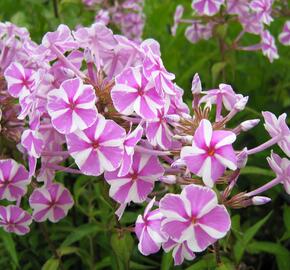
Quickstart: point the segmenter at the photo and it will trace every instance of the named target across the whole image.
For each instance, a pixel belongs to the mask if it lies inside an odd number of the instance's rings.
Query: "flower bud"
[[[260,121],[260,119],[253,119],[245,121],[240,124],[241,130],[245,132],[255,127]]]
[[[178,159],[174,161],[171,165],[171,167],[176,169],[181,168],[185,168],[186,166],[186,165],[185,161],[181,159]]]
[[[162,176],[158,178],[158,180],[167,184],[175,184],[177,179],[178,178],[174,175],[165,175],[167,176]]]
[[[183,118],[190,120],[192,120],[192,116],[189,114],[182,112],[181,115]]]
[[[253,198],[252,196],[252,201],[253,205],[263,205],[269,203],[271,200],[272,199],[264,196],[254,196]]]
[[[234,106],[235,109],[239,111],[240,111],[244,110],[248,101],[249,97],[247,96],[245,97],[243,97],[240,99],[239,100]]]
[[[174,135],[173,138],[179,140],[184,143],[189,144],[191,144],[193,139],[193,136],[188,135],[184,136],[178,135]]]
[[[197,95],[201,93],[202,89],[201,83],[198,73],[196,73],[193,78],[192,83],[192,85],[191,90],[193,95]]]
[[[248,158],[247,148],[244,148],[237,156],[237,167],[240,168],[240,169],[245,167],[247,162]]]

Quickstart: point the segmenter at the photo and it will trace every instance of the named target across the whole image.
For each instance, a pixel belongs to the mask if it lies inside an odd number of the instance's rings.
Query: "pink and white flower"
[[[96,121],[97,115],[97,110],[95,105],[96,97],[92,86],[88,85],[83,85],[82,79],[76,78],[74,79],[69,79],[62,83],[59,89],[55,89],[49,92],[48,97],[48,102],[47,106],[48,112],[52,120],[52,124],[57,131],[64,134],[72,133],[78,129],[83,130],[89,127]]]
[[[243,15],[248,13],[249,9],[249,4],[247,0],[227,0],[227,4],[226,9],[227,7],[227,13],[230,14],[235,14],[239,16],[243,16]]]
[[[16,62],[12,62],[7,68],[4,73],[4,75],[8,85],[8,91],[10,95],[16,98],[18,98],[23,95],[30,93],[32,88],[33,87],[35,83],[34,72],[32,69],[28,69],[23,67],[22,64]]]
[[[198,14],[201,15],[206,15],[211,16],[217,13],[224,2],[224,0],[193,0],[192,3],[192,8],[197,11]]]
[[[125,140],[124,141],[124,154],[122,163],[119,170],[118,176],[123,176],[127,174],[131,168],[133,160],[134,148],[141,139],[143,134],[143,130],[142,126],[139,125],[131,132],[127,135]]]
[[[279,40],[282,44],[286,46],[290,46],[290,21],[286,21],[283,27],[283,29],[279,36]]]
[[[116,83],[111,92],[111,96],[115,107],[117,111],[123,114],[128,115],[132,114],[134,111],[140,116],[145,119],[151,119],[157,117],[157,109],[162,107],[164,103],[163,99],[159,95],[156,90],[153,82],[146,79],[140,67],[136,67],[134,68],[129,68],[125,70],[119,75],[116,78]]]
[[[0,199],[6,199],[10,201],[14,201],[20,198],[25,194],[27,189],[27,185],[30,183],[30,179],[29,174],[26,170],[23,165],[19,164],[12,159],[7,159],[5,160],[0,160]]]
[[[270,59],[268,60],[272,63],[274,60],[279,58],[278,51],[276,46],[274,37],[272,36],[268,30],[264,31],[263,31],[261,35],[261,40],[262,38],[261,45],[262,53]]]
[[[143,202],[154,188],[154,183],[163,175],[164,171],[156,156],[151,156],[147,154],[142,154],[136,151],[133,157],[133,161],[132,166],[127,175],[120,177],[118,175],[118,170],[111,172],[106,172],[105,177],[106,181],[110,184],[110,188],[109,195],[115,200],[120,203],[127,203],[132,201],[136,203]]]
[[[194,253],[189,247],[186,241],[179,243],[169,238],[166,242],[162,244],[162,248],[163,248],[165,252],[170,252],[172,249],[172,255],[174,259],[174,265],[180,265],[183,263],[184,259],[192,261],[190,260],[192,260],[196,257]]]
[[[53,222],[57,222],[66,216],[69,210],[73,205],[73,199],[68,189],[64,188],[61,184],[55,183],[48,186],[44,186],[40,188],[35,189],[31,195],[29,199],[29,203],[33,211],[33,219],[38,222],[42,222],[48,219],[49,221]]]
[[[267,112],[262,112],[265,122],[264,126],[272,138],[278,137],[279,139],[277,143],[287,156],[290,157],[290,131],[288,126],[286,122],[286,117],[287,117],[286,113],[285,113],[281,115],[277,118],[273,113],[266,111]]]
[[[256,13],[258,17],[257,19],[259,19],[264,23],[268,25],[273,21],[273,18],[271,17],[272,7],[274,0],[253,0],[250,4],[250,8]]]
[[[275,173],[277,177],[278,178],[279,178],[284,187],[285,191],[290,195],[290,160],[286,158],[282,158],[278,155],[272,152],[271,155],[271,157],[268,157],[267,160],[271,168]]]
[[[236,170],[237,166],[237,158],[232,146],[232,143],[236,140],[236,136],[232,131],[219,130],[213,131],[211,123],[204,118],[195,132],[193,139],[192,146],[186,146],[181,149],[181,157],[185,162],[189,170],[193,173],[203,178],[203,181],[207,186],[212,187],[218,178],[223,175],[227,167],[232,170]]]
[[[155,253],[159,251],[161,244],[167,240],[167,236],[161,232],[161,223],[163,216],[159,209],[151,210],[155,202],[155,198],[153,198],[146,207],[143,216],[141,215],[138,216],[135,225],[135,232],[139,241],[138,248],[141,253],[146,256]]]
[[[164,217],[161,226],[161,230],[168,235],[175,241],[179,243],[186,241],[189,248],[192,252],[200,252],[204,250],[218,239],[223,238],[229,230],[231,226],[231,222],[229,214],[224,206],[218,204],[217,197],[214,191],[207,187],[204,187],[192,184],[185,187],[182,191],[180,195],[172,194],[168,194],[163,197],[160,202],[159,205],[160,210]]]
[[[176,8],[174,15],[174,23],[171,29],[171,32],[174,37],[176,34],[177,28],[180,22],[181,17],[182,18],[184,10],[184,7],[182,5],[178,5]]]
[[[21,235],[27,234],[30,230],[29,225],[31,224],[32,220],[31,215],[22,209],[18,207],[13,205],[11,205],[4,207],[5,206],[0,206],[0,227],[2,227],[6,232]]]
[[[35,158],[39,158],[44,147],[44,141],[42,136],[38,131],[29,129],[26,129],[23,133],[21,137],[21,144],[27,151],[29,155]]]
[[[124,142],[126,134],[125,130],[113,121],[111,120],[106,120],[102,115],[98,115],[97,119],[92,126],[82,131],[78,130],[73,133],[66,135],[67,144],[70,155],[74,158],[77,165],[84,174],[97,176],[101,174],[105,171],[115,171],[120,165],[123,157],[124,149]]]

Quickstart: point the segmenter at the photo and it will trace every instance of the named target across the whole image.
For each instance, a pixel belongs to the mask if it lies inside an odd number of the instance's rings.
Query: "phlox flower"
[[[171,29],[172,35],[175,36],[176,34],[177,28],[179,24],[181,18],[182,18],[184,10],[184,7],[182,5],[178,5],[176,8],[174,15],[174,24]]]
[[[272,7],[274,0],[253,0],[250,4],[250,8],[255,12],[260,20],[264,23],[268,25],[273,21],[273,18],[271,17]]]
[[[227,167],[235,171],[237,167],[237,158],[233,149],[232,144],[236,139],[236,135],[232,131],[218,130],[213,131],[211,124],[208,120],[204,119],[200,123],[199,127],[196,130],[193,139],[192,146],[186,146],[182,148],[180,156],[185,162],[189,170],[198,176],[202,177],[203,181],[207,186],[212,187],[218,178],[223,175]]]
[[[123,158],[119,171],[118,176],[122,176],[127,175],[132,165],[134,152],[134,148],[141,139],[143,134],[143,130],[142,126],[139,125],[131,132],[127,135],[124,141],[124,153]]]
[[[241,17],[242,16],[247,13],[248,13],[249,9],[249,4],[247,0],[227,0],[227,6],[226,4],[227,13],[230,14],[235,14]]]
[[[30,156],[37,158],[39,158],[44,147],[44,143],[45,143],[41,135],[38,131],[29,129],[27,129],[22,133],[21,140],[21,144],[27,151]]]
[[[55,223],[66,216],[69,210],[73,205],[73,199],[68,189],[64,188],[61,184],[55,183],[48,186],[44,186],[40,188],[35,189],[29,198],[29,202],[30,206],[33,210],[33,219],[38,222],[42,222],[48,219],[50,221]]]
[[[3,228],[6,232],[13,233],[20,235],[22,235],[27,234],[30,230],[29,225],[31,224],[32,220],[31,215],[22,209],[18,207],[13,205],[11,205],[4,207],[5,206],[0,206],[0,227],[4,227]]]
[[[285,191],[290,195],[290,160],[286,158],[282,158],[278,155],[272,152],[271,155],[271,157],[268,157],[267,160],[271,168],[275,173],[277,177],[278,178],[279,178],[284,187]]]
[[[106,181],[110,184],[110,188],[109,195],[115,200],[120,203],[127,203],[132,201],[138,203],[145,201],[150,192],[153,190],[155,181],[164,174],[164,170],[156,156],[151,156],[147,154],[142,154],[138,152],[135,152],[131,169],[130,169],[128,174],[121,177],[118,176],[118,170],[111,172],[105,172],[105,177]]]
[[[192,8],[197,11],[198,14],[201,15],[206,15],[211,16],[217,13],[224,2],[224,0],[193,0],[192,3]]]
[[[27,189],[27,185],[30,183],[30,179],[29,174],[26,170],[23,165],[18,164],[17,162],[12,159],[5,159],[0,161],[0,199],[6,199],[10,201],[14,201],[20,198],[25,194]]]
[[[207,40],[208,39],[212,36],[212,24],[202,24],[199,22],[192,22],[194,23],[190,26],[186,28],[185,32],[185,36],[189,42],[194,43],[198,42],[199,40],[203,39]]]
[[[167,237],[161,230],[161,223],[163,216],[159,209],[151,210],[155,202],[155,198],[153,198],[146,207],[143,215],[138,215],[135,225],[135,232],[139,241],[138,248],[141,253],[146,256],[154,253],[158,252],[161,246],[162,242],[166,241]]]
[[[82,130],[87,128],[91,126],[95,121],[97,117],[97,110],[95,104],[96,100],[96,96],[94,92],[93,87],[89,85],[83,85],[82,80],[77,78],[64,81],[61,85],[59,89],[55,89],[49,92],[48,97],[48,101],[47,106],[48,112],[52,120],[52,124],[57,131],[64,134],[72,133],[78,129]]]
[[[200,252],[204,250],[218,239],[224,237],[229,230],[231,225],[230,217],[225,207],[218,204],[217,197],[214,191],[209,188],[192,184],[185,187],[182,191],[180,195],[170,194],[165,195],[160,201],[159,208],[164,217],[161,224],[161,231],[162,231],[175,241],[179,243],[186,241],[189,248],[192,252]]]
[[[128,115],[132,114],[134,111],[140,116],[145,119],[152,119],[157,117],[157,109],[163,107],[161,106],[165,103],[156,90],[153,81],[148,81],[143,74],[141,67],[129,68],[125,70],[115,78],[116,83],[111,92],[111,96],[115,107],[117,111],[123,114]]]
[[[126,134],[125,130],[113,121],[111,120],[106,120],[102,115],[98,115],[97,119],[92,126],[82,131],[78,130],[65,136],[70,154],[74,158],[77,165],[84,174],[97,176],[101,174],[105,171],[112,171],[117,169],[120,165],[123,157],[124,147],[124,142]]]
[[[279,40],[282,44],[286,46],[290,46],[290,21],[286,21],[283,27],[283,29],[279,36]]]
[[[162,247],[166,253],[172,250],[172,255],[174,259],[174,265],[180,265],[183,263],[184,259],[191,260],[192,260],[195,258],[195,254],[193,252],[189,247],[186,240],[185,242],[179,243],[169,238],[166,242],[162,244]]]
[[[288,125],[287,127],[286,119],[287,115],[285,113],[281,115],[277,118],[273,113],[269,112],[265,111],[267,112],[262,112],[265,122],[264,126],[272,138],[278,137],[280,138],[277,143],[287,156],[290,157],[290,131]]]
[[[34,86],[35,80],[34,76],[34,72],[32,69],[28,69],[23,67],[22,64],[16,62],[12,62],[7,68],[4,73],[4,76],[8,85],[8,91],[10,95],[16,98],[19,98],[20,96],[31,92],[31,88]]]
[[[269,60],[271,63],[275,60],[273,59],[278,59],[279,57],[274,37],[272,36],[268,30],[264,31],[263,31],[261,35],[261,45],[262,53],[269,58]]]

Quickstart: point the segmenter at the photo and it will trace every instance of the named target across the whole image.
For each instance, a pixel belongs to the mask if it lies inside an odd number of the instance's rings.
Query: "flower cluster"
[[[115,0],[113,5],[109,1],[91,0],[83,0],[83,2],[88,8],[93,10],[96,12],[95,21],[106,25],[111,24],[115,26],[120,30],[122,34],[131,39],[137,41],[141,41],[144,26],[144,22],[145,16],[143,12],[144,0],[127,0],[119,2]]]
[[[223,44],[223,48],[248,51],[256,51],[261,50],[264,55],[269,58],[270,62],[279,57],[274,37],[272,36],[267,27],[273,22],[275,17],[287,17],[289,14],[289,8],[286,1],[262,0],[193,0],[191,6],[193,10],[193,18],[189,19],[183,18],[184,8],[182,5],[177,6],[174,16],[174,24],[172,27],[172,34],[175,35],[179,24],[182,23],[189,24],[185,31],[185,36],[191,43],[195,43],[202,39],[207,40],[213,36],[225,39],[221,34],[220,28],[226,29],[229,25],[233,25],[237,22],[241,25],[242,30],[231,42]],[[290,42],[290,21],[287,20],[279,37],[279,41],[285,46],[289,46]],[[243,38],[247,33],[260,36],[261,41],[257,44],[246,46],[242,45]]]
[[[11,153],[1,148],[0,173],[0,200],[6,200],[5,206],[0,206],[0,224],[6,231],[21,234],[26,234],[32,221],[41,222],[46,220],[57,222],[66,216],[73,203],[73,198],[68,189],[55,180],[55,173],[59,171],[74,174],[82,174],[94,177],[103,175],[109,187],[109,195],[119,207],[116,213],[120,219],[128,204],[141,204],[149,202],[143,214],[136,219],[135,231],[139,241],[139,249],[142,254],[148,255],[158,251],[161,247],[167,252],[173,249],[175,264],[181,264],[184,259],[194,260],[196,252],[201,252],[227,234],[231,226],[231,220],[227,208],[238,208],[267,203],[269,198],[256,195],[280,183],[284,185],[286,192],[290,193],[289,160],[273,153],[267,161],[278,176],[267,184],[249,192],[242,192],[232,196],[232,191],[249,156],[269,148],[277,144],[288,157],[290,153],[290,132],[286,122],[286,113],[278,117],[269,112],[263,112],[265,127],[272,139],[254,148],[237,150],[232,146],[240,133],[248,131],[259,123],[258,119],[246,120],[234,128],[227,126],[234,116],[245,108],[248,98],[236,93],[229,84],[220,84],[218,88],[204,91],[198,74],[194,76],[191,89],[193,97],[192,109],[183,100],[183,91],[174,81],[175,75],[167,71],[162,61],[158,42],[152,39],[143,40],[139,45],[124,36],[116,35],[101,22],[72,31],[65,25],[60,25],[56,31],[46,33],[40,44],[33,43],[26,30],[9,23],[1,23],[0,30],[1,117],[5,120],[0,134],[1,138],[13,139],[24,158],[17,161],[11,158]],[[24,195],[28,197],[30,209],[25,209],[22,199]],[[62,165],[75,162],[76,167]],[[175,190],[176,194],[168,193],[167,190]]]

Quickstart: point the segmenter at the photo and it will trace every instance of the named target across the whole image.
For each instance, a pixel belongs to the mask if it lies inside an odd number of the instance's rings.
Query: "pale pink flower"
[[[104,23],[102,24],[107,25],[110,21],[109,11],[107,10],[102,9],[96,14],[95,18],[95,22],[100,23]]]
[[[273,21],[273,18],[271,17],[272,7],[274,0],[254,0],[250,3],[250,7],[257,15],[257,19],[259,19],[264,23],[268,25]]]
[[[282,44],[286,46],[290,46],[290,21],[286,21],[283,27],[283,29],[279,36],[279,40]]]
[[[222,4],[224,4],[224,0],[193,0],[192,3],[192,8],[197,11],[198,14],[201,15],[206,15],[211,16],[217,13],[219,10]]]
[[[232,131],[219,130],[213,131],[211,123],[204,118],[195,132],[193,139],[192,146],[186,146],[181,149],[181,158],[185,161],[187,166],[190,171],[199,176],[202,177],[204,183],[208,186],[212,187],[218,178],[223,175],[227,167],[235,171],[237,167],[237,158],[233,149],[232,144],[236,139],[236,135]]]
[[[120,203],[127,203],[132,201],[138,203],[145,201],[150,192],[153,190],[155,181],[164,174],[164,170],[156,156],[152,156],[145,154],[141,154],[136,151],[133,157],[133,161],[132,166],[127,175],[120,177],[118,175],[118,170],[111,172],[106,172],[105,177],[106,181],[110,184],[110,188],[109,195],[115,200]]]
[[[97,110],[95,104],[96,100],[96,96],[93,87],[89,85],[84,85],[81,79],[76,78],[74,79],[69,79],[62,83],[59,89],[55,89],[49,92],[48,97],[48,102],[47,106],[48,112],[52,120],[52,124],[59,133],[65,134],[72,133],[78,129],[82,130],[87,128],[91,126],[95,121],[97,117]]]
[[[172,249],[172,255],[174,259],[174,265],[180,265],[183,263],[184,259],[192,261],[190,260],[192,260],[196,257],[194,253],[189,247],[186,240],[185,242],[179,243],[169,238],[166,242],[162,244],[162,248],[163,248],[165,252],[170,252]]]
[[[12,205],[9,205],[5,207],[4,206],[0,206],[0,227],[4,227],[3,228],[6,232],[13,233],[20,235],[22,235],[27,234],[30,230],[29,225],[31,224],[32,220],[31,215],[22,209],[16,206]]]
[[[26,193],[27,187],[31,180],[28,173],[23,165],[19,164],[12,159],[7,159],[3,160],[0,160],[0,199],[6,199],[10,201],[14,201],[22,197]]]
[[[227,6],[226,4],[227,13],[230,14],[235,14],[239,16],[242,16],[248,13],[249,9],[249,4],[248,0],[227,0]]]
[[[194,22],[191,26],[187,27],[185,31],[185,36],[189,42],[190,41],[191,43],[195,43],[202,39],[208,40],[212,35],[212,24],[203,24],[199,22]]]
[[[263,31],[261,35],[261,48],[264,55],[268,57],[270,62],[272,63],[274,60],[274,59],[278,59],[279,57],[274,37],[272,36],[268,30],[264,31]]]
[[[73,205],[73,199],[68,189],[64,188],[61,184],[55,183],[50,185],[35,189],[29,198],[29,202],[30,206],[33,210],[33,219],[38,222],[42,222],[48,219],[50,221],[55,223],[66,216],[69,210]]]
[[[135,232],[139,241],[138,248],[141,253],[146,256],[154,253],[158,252],[160,248],[162,243],[166,241],[167,237],[164,233],[161,232],[161,222],[163,217],[159,209],[151,210],[155,202],[155,198],[153,198],[146,207],[143,215],[138,215],[135,225]]]
[[[280,179],[282,184],[283,184],[285,190],[290,196],[290,160],[286,158],[282,158],[278,155],[272,152],[271,155],[271,157],[268,157],[267,160],[271,168],[275,173],[278,179],[279,178]]]
[[[290,131],[288,125],[287,127],[286,119],[287,115],[285,113],[281,115],[277,118],[273,113],[269,112],[265,111],[267,112],[262,112],[265,122],[264,126],[272,138],[276,137],[280,137],[280,139],[277,143],[287,156],[290,157]]]
[[[186,241],[189,248],[192,252],[200,252],[206,249],[210,245],[217,241],[216,240],[224,237],[230,229],[231,223],[230,217],[226,209],[223,205],[219,205],[215,192],[209,188],[192,184],[185,187],[182,191],[180,195],[172,194],[168,194],[163,197],[160,202],[159,205],[160,210],[164,217],[161,226],[161,231],[162,231],[175,241],[179,243]]]
[[[157,92],[154,85],[153,81],[148,81],[145,77],[140,67],[136,67],[134,68],[129,68],[125,70],[119,75],[115,79],[116,83],[111,92],[112,99],[115,107],[117,111],[123,114],[128,115],[132,114],[134,111],[140,116],[145,119],[152,119],[157,117],[157,109],[162,107],[164,101]]]
[[[16,98],[18,98],[23,95],[31,92],[32,87],[33,87],[35,82],[34,73],[32,69],[27,69],[23,67],[20,63],[14,62],[9,65],[9,67],[5,70],[4,75],[8,85],[8,91],[10,95]]]
[[[192,81],[192,85],[191,90],[193,95],[197,95],[201,93],[202,89],[202,87],[199,75],[197,74],[199,73],[196,73],[193,78]]]
[[[179,24],[181,18],[182,18],[184,10],[184,7],[182,5],[178,5],[176,8],[174,15],[174,23],[171,29],[171,32],[174,37],[176,34],[177,28]]]
[[[92,175],[97,176],[101,174],[105,171],[112,171],[117,169],[120,165],[123,157],[124,149],[124,142],[126,134],[125,130],[113,121],[111,120],[106,120],[102,115],[98,115],[97,119],[92,126],[82,131],[78,130],[73,133],[66,135],[66,138],[69,152],[82,172],[87,175]]]

